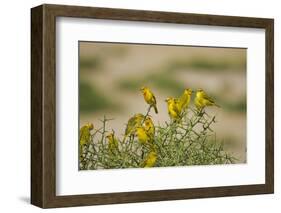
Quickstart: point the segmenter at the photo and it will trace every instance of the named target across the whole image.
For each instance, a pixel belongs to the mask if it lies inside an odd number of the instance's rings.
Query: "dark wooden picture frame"
[[[31,115],[31,203],[43,208],[106,204],[140,202],[200,198],[260,194],[274,193],[274,19],[208,15],[132,10],[86,7],[55,5],[42,5],[31,9]],[[186,189],[178,189],[151,191],[112,193],[79,195],[59,196],[56,195],[56,88],[56,17],[92,18],[101,19],[136,21],[203,25],[256,28],[265,29],[266,39],[265,43],[266,45],[266,74],[266,119],[265,154],[266,158],[265,169],[265,184],[215,187]]]

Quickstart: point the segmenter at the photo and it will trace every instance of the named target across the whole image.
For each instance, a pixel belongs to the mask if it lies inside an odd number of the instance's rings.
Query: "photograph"
[[[212,47],[154,44],[139,44],[79,41],[79,158],[79,170],[166,167],[227,164],[237,164],[246,163],[247,157],[246,124],[246,48]]]
[[[107,7],[43,4],[31,8],[30,30],[31,40],[30,69],[31,116],[30,135],[31,142],[30,153],[30,203],[41,208],[52,208],[177,200],[268,194],[274,194],[274,95],[274,39],[275,19],[257,15],[233,14],[218,15],[215,7],[207,13],[191,13],[187,11],[153,10],[143,8],[127,9],[131,7]]]

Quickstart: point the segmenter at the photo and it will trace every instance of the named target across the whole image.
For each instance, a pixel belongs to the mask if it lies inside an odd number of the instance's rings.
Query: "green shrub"
[[[235,159],[224,151],[223,145],[216,140],[216,135],[211,126],[216,122],[216,117],[208,115],[205,110],[198,111],[189,107],[183,114],[180,120],[175,121],[173,120],[168,121],[163,124],[155,125],[155,134],[153,140],[144,144],[140,143],[135,134],[128,137],[116,138],[118,144],[116,149],[112,150],[106,137],[111,131],[107,124],[111,121],[105,117],[102,121],[102,127],[99,129],[95,129],[91,135],[91,139],[86,146],[81,147],[79,170],[104,169],[131,168],[137,168],[144,167],[144,162],[152,151],[156,153],[157,158],[153,167],[187,166],[192,165],[201,165],[224,164],[234,163]],[[150,106],[144,117],[150,116]]]

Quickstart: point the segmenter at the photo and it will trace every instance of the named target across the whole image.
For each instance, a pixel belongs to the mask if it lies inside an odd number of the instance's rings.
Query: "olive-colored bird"
[[[182,95],[179,100],[180,111],[185,110],[187,108],[188,108],[191,98],[192,94],[192,91],[193,93],[192,89],[185,89],[183,94]]]
[[[144,124],[144,128],[146,132],[149,137],[149,140],[152,141],[153,141],[155,134],[155,127],[153,122],[151,118],[152,117],[147,116],[149,117],[146,117]]]
[[[157,104],[156,99],[154,95],[151,90],[147,87],[143,87],[140,89],[142,93],[147,104],[148,104],[152,107],[153,107],[156,114],[158,113],[158,110],[156,104]]]
[[[79,149],[80,155],[80,162],[83,158],[83,146],[88,145],[91,141],[91,129],[92,131],[94,127],[92,123],[87,123],[87,124],[81,127],[80,130],[79,142],[80,146],[80,151]]]
[[[136,132],[138,139],[141,144],[144,144],[148,142],[149,138],[148,134],[146,133],[148,132],[146,132],[144,127],[137,127]]]
[[[157,155],[155,151],[151,151],[147,156],[142,165],[145,169],[146,168],[153,167],[155,164],[157,160]]]
[[[94,127],[92,123],[87,123],[87,124],[80,128],[80,133],[79,142],[81,147],[90,143],[91,135],[90,131],[93,130]]]
[[[115,152],[113,151],[118,150],[118,140],[115,136],[114,133],[111,133],[105,137],[108,139],[108,148],[111,152]]]
[[[142,123],[144,119],[144,115],[140,113],[139,113],[137,114],[136,114],[128,120],[128,121],[125,131],[125,137],[126,137],[135,133],[136,132],[136,128],[142,125]]]
[[[170,97],[165,100],[167,103],[168,107],[168,111],[170,118],[175,120],[180,118],[180,110],[179,101],[177,99]]]
[[[194,103],[197,109],[200,110],[207,106],[215,106],[220,107],[220,106],[216,104],[214,100],[206,94],[204,90],[200,89],[198,89],[196,93],[196,96],[194,100]]]

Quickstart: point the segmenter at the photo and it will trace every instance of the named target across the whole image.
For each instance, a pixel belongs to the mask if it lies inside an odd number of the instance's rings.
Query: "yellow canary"
[[[108,139],[108,146],[109,150],[113,152],[113,151],[118,150],[118,141],[114,135],[114,133],[111,133],[105,137]]]
[[[144,128],[146,132],[149,137],[150,140],[153,140],[154,139],[155,131],[155,127],[153,122],[151,118],[149,116],[147,117],[146,118],[144,124]]]
[[[149,139],[149,137],[147,133],[148,132],[146,132],[144,127],[137,127],[136,132],[138,139],[141,144],[145,144]]]
[[[155,164],[157,159],[157,155],[155,151],[151,151],[147,156],[145,160],[144,161],[142,166],[146,168],[153,167]]]
[[[158,110],[156,106],[156,99],[154,95],[151,90],[147,87],[142,87],[141,90],[142,93],[147,104],[148,104],[154,108],[156,115],[158,112]]]
[[[196,97],[195,97],[194,101],[196,108],[200,110],[207,106],[214,106],[221,107],[215,103],[213,99],[206,94],[202,89],[198,89],[196,93]]]
[[[192,93],[192,89],[185,89],[183,94],[182,95],[179,100],[180,109],[181,111],[187,108],[189,105],[191,98]]]
[[[137,114],[136,114],[128,120],[128,121],[125,132],[125,137],[127,137],[127,136],[135,133],[137,127],[141,126],[142,123],[144,118],[144,115],[140,113],[139,113]]]
[[[80,162],[83,158],[82,156],[83,154],[83,147],[84,145],[88,145],[90,143],[91,139],[91,132],[89,131],[93,130],[94,127],[92,123],[87,123],[87,124],[80,128],[80,134],[79,138],[80,150],[79,149],[80,155]]]
[[[79,141],[81,148],[84,144],[85,145],[90,143],[91,135],[90,131],[93,130],[94,127],[92,123],[87,123],[87,124],[80,128],[80,134]]]
[[[179,101],[177,99],[170,97],[165,100],[166,101],[168,105],[168,112],[171,119],[179,119],[180,117],[180,110]]]

